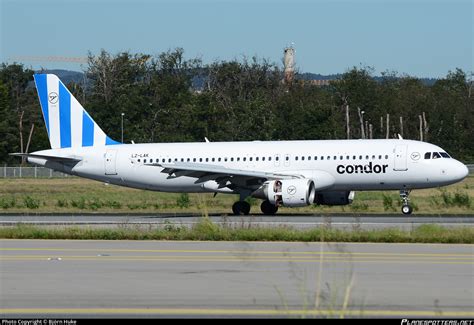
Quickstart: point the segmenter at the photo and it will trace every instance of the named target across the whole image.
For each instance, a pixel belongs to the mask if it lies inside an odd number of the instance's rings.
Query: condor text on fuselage
[[[386,173],[388,166],[387,164],[381,165],[377,164],[373,165],[372,162],[367,163],[369,164],[363,165],[338,165],[336,169],[339,174],[343,174],[345,173],[349,174],[356,173],[363,173],[368,174],[375,173],[377,174],[382,173]]]

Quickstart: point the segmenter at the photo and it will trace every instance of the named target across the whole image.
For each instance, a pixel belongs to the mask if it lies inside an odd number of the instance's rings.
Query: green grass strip
[[[209,218],[203,217],[201,221],[192,227],[180,226],[169,223],[150,229],[145,229],[130,225],[124,225],[116,228],[70,227],[57,228],[36,226],[21,224],[11,227],[0,227],[0,238],[9,239],[67,239],[112,240],[183,240],[218,241],[283,241],[316,242],[322,241],[331,242],[363,242],[398,243],[445,243],[474,244],[474,227],[465,226],[453,228],[449,228],[431,224],[425,224],[410,230],[403,230],[396,228],[369,230],[356,229],[352,230],[341,230],[328,227],[321,227],[304,230],[298,230],[291,227],[262,227],[250,225],[240,227],[214,224]]]

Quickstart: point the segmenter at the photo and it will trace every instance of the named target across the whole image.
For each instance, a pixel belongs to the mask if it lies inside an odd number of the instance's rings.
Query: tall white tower
[[[290,84],[292,83],[294,78],[295,58],[295,50],[293,46],[293,45],[290,46],[285,48],[284,51],[284,79],[285,83]]]

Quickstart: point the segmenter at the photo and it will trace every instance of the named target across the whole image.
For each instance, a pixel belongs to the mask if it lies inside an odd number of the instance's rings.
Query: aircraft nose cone
[[[456,178],[460,180],[461,180],[467,177],[469,173],[469,168],[468,170],[467,166],[460,162],[459,161],[459,165],[456,170]]]

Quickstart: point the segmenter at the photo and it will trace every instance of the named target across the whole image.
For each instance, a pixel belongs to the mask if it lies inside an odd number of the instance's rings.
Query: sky
[[[473,45],[474,41],[474,0],[331,0],[194,0],[0,0],[0,62],[22,61],[28,68],[61,68],[79,71],[86,67],[77,63],[32,61],[23,57],[86,57],[88,53],[97,54],[103,49],[114,54],[125,51],[155,55],[181,46],[187,59],[200,57],[204,63],[256,56],[282,66],[283,47],[293,44],[296,51],[296,66],[298,71],[324,74],[342,73],[355,66],[371,66],[377,75],[387,70],[419,77],[440,78],[459,67],[468,73],[474,71]]]

